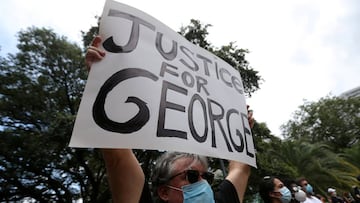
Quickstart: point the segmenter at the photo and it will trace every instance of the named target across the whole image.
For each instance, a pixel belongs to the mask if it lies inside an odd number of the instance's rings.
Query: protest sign
[[[92,66],[87,82],[76,120],[70,144],[71,147],[124,148],[168,150],[186,152],[239,161],[256,166],[255,152],[252,135],[247,118],[247,112],[243,86],[239,72],[215,55],[191,43],[167,26],[145,13],[129,6],[113,1],[108,0],[105,5],[100,24],[100,35],[103,39],[101,48],[107,52],[105,58]]]

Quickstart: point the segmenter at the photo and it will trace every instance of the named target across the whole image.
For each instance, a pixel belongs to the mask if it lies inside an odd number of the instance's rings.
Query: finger
[[[89,60],[93,62],[98,61],[104,58],[102,57],[104,56],[100,50],[91,48],[90,46],[86,54],[86,60]]]
[[[91,54],[95,53],[96,51],[98,55],[99,53],[102,57],[105,56],[105,51],[104,51],[99,48],[95,46],[89,46],[87,52],[91,51]]]
[[[97,62],[104,58],[105,53],[101,53],[97,48],[93,47],[89,47],[86,54],[85,58],[86,66],[87,69],[90,70],[93,62]]]
[[[91,44],[91,46],[98,47],[96,48],[100,47],[100,45],[102,40],[100,36],[98,36],[100,35],[96,36],[93,40]]]

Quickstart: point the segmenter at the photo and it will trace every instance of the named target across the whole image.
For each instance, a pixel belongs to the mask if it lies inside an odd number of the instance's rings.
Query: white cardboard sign
[[[77,117],[70,143],[70,147],[121,148],[170,150],[199,154],[207,156],[240,161],[256,167],[255,151],[252,136],[247,117],[247,112],[243,86],[239,72],[215,55],[191,43],[162,23],[145,13],[129,6],[114,1],[108,0],[105,5],[100,24],[100,35],[103,39],[101,48],[107,52],[103,60],[93,65],[89,75]]]

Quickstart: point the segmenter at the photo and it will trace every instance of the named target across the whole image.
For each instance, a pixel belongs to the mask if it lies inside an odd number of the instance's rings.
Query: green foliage
[[[97,22],[97,26],[91,26],[89,30],[85,32],[86,31],[81,31],[83,41],[83,45],[85,48],[89,46],[94,38],[98,35],[99,31],[99,29],[100,17],[96,16],[95,19],[96,19],[98,23]]]
[[[283,133],[286,138],[283,145],[275,155],[290,166],[294,167],[297,175],[306,177],[315,188],[318,193],[326,194],[326,188],[331,187],[339,188],[338,192],[349,190],[356,182],[355,177],[360,174],[359,159],[360,145],[359,141],[360,127],[360,97],[346,98],[330,97],[322,98],[317,102],[305,102],[295,114],[293,119],[283,126]]]
[[[206,38],[209,33],[208,34],[207,28],[212,26],[210,24],[206,24],[206,25],[201,24],[199,20],[197,20],[191,19],[190,21],[190,25],[189,25],[185,27],[181,27],[180,30],[179,34],[183,35],[186,39],[194,44],[199,46],[203,48],[211,51],[212,50],[212,46],[208,40]]]
[[[303,105],[300,108],[295,114],[294,119],[289,121],[286,125],[283,126],[283,132],[288,139],[301,139],[312,143],[317,142],[322,142],[331,146],[334,151],[339,152],[346,148],[348,148],[359,142],[360,128],[360,98],[356,97],[347,99],[334,97],[321,98],[318,102],[307,102]]]
[[[54,201],[59,202],[69,202],[81,196],[86,201],[98,202],[102,195],[109,197],[108,189],[101,185],[106,181],[104,177],[105,171],[99,155],[92,150],[77,150],[68,148],[67,144],[70,138],[73,123],[85,83],[84,60],[81,49],[77,45],[69,43],[65,37],[59,37],[51,30],[32,27],[18,34],[18,46],[19,52],[15,55],[11,55],[6,59],[1,59],[0,68],[0,127],[0,201],[19,201],[25,197],[30,197],[40,202]]]
[[[340,154],[340,156],[344,158],[344,159],[358,168],[359,171],[360,169],[360,143],[356,143],[352,148],[345,149],[343,153]],[[357,173],[360,174],[360,171]]]
[[[326,101],[322,100],[315,104],[309,105],[305,104],[301,109],[321,110],[326,109],[326,113],[336,112],[338,116],[330,115],[325,115],[322,113],[307,113],[311,111],[299,111],[296,118],[288,126],[294,127],[296,123],[296,128],[289,128],[294,131],[284,131],[286,135],[290,135],[284,140],[274,137],[263,123],[255,123],[253,130],[253,134],[256,145],[258,169],[252,171],[247,194],[250,195],[257,192],[257,187],[262,178],[267,175],[272,175],[278,177],[285,182],[301,177],[306,177],[314,187],[316,193],[327,195],[326,189],[331,186],[332,187],[338,188],[338,192],[349,191],[352,185],[357,184],[355,177],[360,173],[359,161],[360,144],[357,140],[358,138],[356,134],[349,134],[345,138],[349,141],[350,145],[338,145],[335,151],[334,144],[342,143],[338,139],[344,139],[344,135],[340,135],[334,136],[333,140],[323,139],[318,138],[312,133],[321,131],[321,129],[312,129],[318,127],[304,118],[318,119],[309,115],[322,115],[321,119],[329,118],[321,123],[324,129],[336,129],[335,131],[355,132],[358,127],[353,125],[357,120],[359,115],[357,105],[358,100],[354,97],[347,100],[336,98],[327,98]],[[343,123],[342,127],[337,124],[333,124],[329,121]],[[338,120],[339,117],[347,120]]]

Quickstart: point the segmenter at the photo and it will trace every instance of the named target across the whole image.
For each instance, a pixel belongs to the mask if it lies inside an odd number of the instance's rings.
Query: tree
[[[332,97],[328,96],[320,99],[318,102],[305,102],[295,114],[294,118],[285,125],[282,126],[284,137],[286,138],[285,143],[276,155],[284,160],[289,165],[293,166],[297,174],[305,177],[312,181],[317,189],[325,194],[324,188],[331,186],[346,190],[356,183],[355,177],[359,174],[358,155],[359,148],[360,120],[360,97],[346,98]]]
[[[1,59],[0,68],[0,127],[0,201],[19,201],[27,196],[39,202],[69,202],[81,196],[85,201],[100,202],[103,197],[109,197],[109,191],[103,186],[106,181],[104,177],[105,173],[104,167],[101,163],[99,154],[90,149],[86,150],[71,149],[67,147],[75,117],[85,82],[84,61],[82,51],[77,45],[69,43],[66,38],[57,36],[52,30],[35,28],[34,27],[18,33],[18,53]]]
[[[295,178],[304,177],[315,187],[315,191],[324,195],[327,193],[326,189],[330,186],[340,188],[339,192],[344,188],[349,188],[355,183],[354,178],[359,170],[355,166],[348,162],[339,155],[333,152],[329,145],[318,143],[308,143],[301,140],[291,141],[293,140],[286,140],[281,144],[281,148],[276,149],[272,149],[268,152],[273,155],[273,160],[280,160],[282,163],[282,168],[289,168],[292,173],[289,177]]]
[[[296,140],[301,139],[313,143],[322,142],[328,144],[335,152],[339,152],[346,148],[350,148],[355,144],[359,142],[360,136],[360,97],[349,98],[347,99],[335,97],[329,97],[322,98],[317,102],[305,102],[305,104],[299,107],[300,109],[296,111],[293,119],[289,121],[286,125],[282,126],[284,136],[289,139]]]

